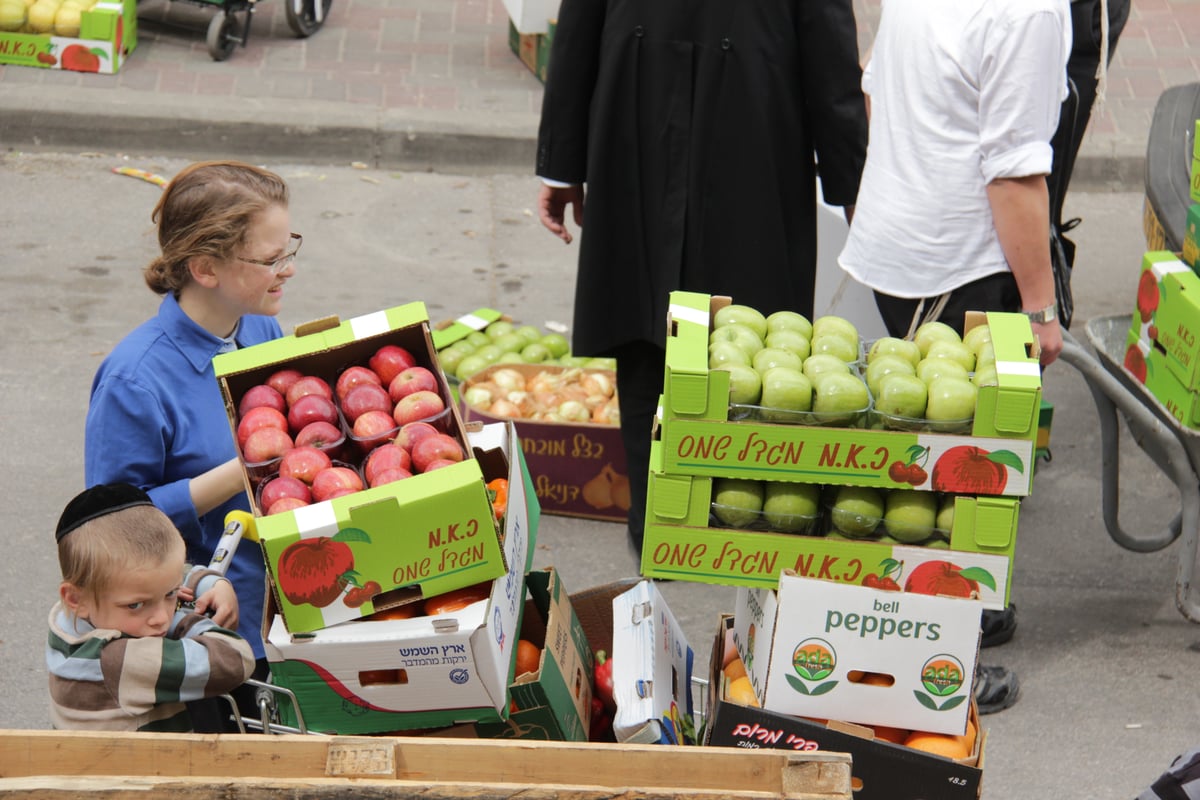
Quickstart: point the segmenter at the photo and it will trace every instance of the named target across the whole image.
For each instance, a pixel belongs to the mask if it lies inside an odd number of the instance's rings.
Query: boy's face
[[[60,591],[64,604],[79,617],[85,619],[98,629],[114,629],[133,637],[162,637],[168,632],[178,601],[178,596],[185,565],[185,552],[181,541],[176,551],[157,565],[145,565],[124,571],[111,587],[98,592],[84,592],[66,583]]]

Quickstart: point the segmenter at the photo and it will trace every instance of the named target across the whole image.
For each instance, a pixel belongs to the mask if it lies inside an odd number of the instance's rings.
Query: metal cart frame
[[[206,33],[206,44],[210,55],[214,61],[224,61],[230,57],[237,45],[245,46],[248,40],[252,19],[258,0],[188,0],[190,4],[217,9],[217,13],[211,18]],[[328,15],[333,0],[284,0],[288,26],[298,38],[306,38],[321,28]]]
[[[1101,428],[1102,510],[1105,527],[1113,541],[1127,550],[1144,553],[1158,551],[1181,539],[1176,578],[1176,606],[1187,620],[1200,624],[1200,602],[1193,596],[1192,587],[1196,564],[1198,529],[1200,525],[1200,432],[1183,428],[1147,389],[1127,372],[1123,365],[1125,338],[1132,322],[1129,314],[1092,319],[1086,325],[1087,335],[1097,355],[1092,354],[1067,332],[1063,331],[1064,346],[1059,357],[1080,372],[1086,380],[1097,408]],[[1166,527],[1150,535],[1132,535],[1123,528],[1119,519],[1120,481],[1119,422],[1123,418],[1135,442],[1175,484],[1180,494],[1180,510]]]

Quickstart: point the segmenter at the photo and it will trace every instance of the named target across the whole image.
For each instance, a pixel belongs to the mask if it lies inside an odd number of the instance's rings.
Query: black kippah
[[[85,523],[111,513],[138,506],[154,505],[147,493],[138,487],[124,483],[112,483],[93,486],[80,493],[69,502],[63,512],[58,523],[55,536],[57,542]]]

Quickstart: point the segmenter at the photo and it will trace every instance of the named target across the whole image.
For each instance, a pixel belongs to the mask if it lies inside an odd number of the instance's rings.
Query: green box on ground
[[[0,31],[0,63],[43,68],[111,74],[117,73],[137,44],[137,0],[103,0],[80,14],[80,29],[77,37],[58,36],[52,32],[37,33],[28,28],[28,23],[16,32]]]
[[[446,726],[483,720],[502,721],[509,715],[509,687],[515,676],[515,655],[525,601],[525,575],[532,563],[538,524],[537,505],[521,476],[520,448],[511,424],[500,424],[470,434],[481,452],[500,454],[511,466],[510,490],[503,542],[503,561],[508,567],[492,581],[491,596],[457,611],[393,620],[355,620],[312,632],[292,628],[283,615],[268,613],[263,621],[273,683],[294,692],[306,726],[312,731],[342,734],[374,733]],[[282,707],[284,725],[297,725],[295,710],[285,703]],[[364,570],[372,559],[361,559]]]
[[[969,758],[953,760],[875,738],[873,729],[837,721],[823,724],[814,720],[742,705],[728,698],[721,670],[726,647],[732,647],[734,617],[728,614],[721,616],[710,662],[708,717],[705,732],[705,745],[749,749],[783,749],[804,752],[820,751],[849,753],[852,757],[852,775],[855,800],[977,800],[981,791],[983,759],[986,732],[980,727],[974,751]],[[973,707],[971,713],[978,727],[978,714]]]
[[[672,292],[669,315],[661,435],[665,473],[905,488],[913,485],[893,480],[887,467],[917,451],[929,466],[925,482],[915,488],[975,494],[1027,495],[1031,490],[1041,391],[1037,344],[1027,318],[1021,314],[986,313],[969,315],[968,328],[985,321],[991,330],[999,385],[980,387],[971,435],[728,420],[729,416],[729,371],[708,367],[708,347],[712,315],[730,299],[688,292]],[[944,457],[947,465],[965,457],[1004,467],[1000,472],[985,468],[982,481],[969,479],[967,473],[937,466]]]
[[[520,638],[527,639],[542,648],[542,658],[537,672],[518,675],[509,687],[511,705],[508,721],[480,721],[474,726],[478,735],[485,738],[511,738],[562,741],[587,741],[590,727],[593,678],[592,651],[557,571],[551,567],[526,574],[526,585],[529,596],[522,619]]]
[[[293,633],[312,631],[374,613],[382,595],[405,588],[427,597],[503,576],[506,565],[485,482],[495,477],[528,478],[522,457],[501,465],[488,466],[475,456],[450,466],[287,512],[264,516],[256,505],[257,527],[281,615]],[[286,367],[326,378],[332,387],[337,373],[350,364],[364,364],[378,348],[388,343],[406,348],[422,366],[436,365],[424,304],[417,302],[337,323],[336,318],[302,329],[297,334],[218,356],[213,363],[227,409],[231,431],[236,431],[237,400],[251,387],[264,382],[273,371]],[[289,548],[326,546],[330,540],[352,549],[353,567],[360,585],[375,580],[381,591],[355,608],[346,605],[339,594],[320,592],[320,600],[333,599],[319,607],[306,600],[289,600],[289,588],[302,578],[280,571],[281,560]],[[469,455],[474,451],[445,386],[448,404],[444,425]],[[253,499],[257,482],[267,476],[245,470],[248,492]]]

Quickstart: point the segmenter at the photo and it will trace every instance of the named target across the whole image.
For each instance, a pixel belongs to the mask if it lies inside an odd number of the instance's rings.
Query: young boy
[[[146,493],[130,484],[95,485],[69,501],[55,532],[63,580],[59,588],[60,602],[51,610],[47,657],[52,724],[59,729],[164,731],[183,732],[193,730],[185,702],[221,695],[246,682],[256,663],[250,645],[235,633],[218,625],[237,626],[237,600],[232,585],[219,573],[204,567],[186,568],[184,540],[165,514],[155,507]],[[195,598],[194,609],[180,608],[180,602]]]

